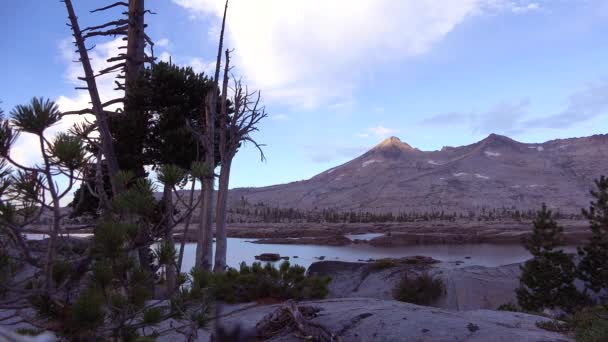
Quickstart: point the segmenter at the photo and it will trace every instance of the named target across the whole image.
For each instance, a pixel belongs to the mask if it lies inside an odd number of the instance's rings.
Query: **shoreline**
[[[347,224],[313,223],[300,223],[278,224],[274,223],[236,224],[228,225],[227,234],[229,238],[240,238],[253,239],[252,243],[264,244],[342,246],[352,244],[362,243],[377,247],[394,247],[418,245],[444,244],[448,245],[469,244],[521,244],[525,236],[531,232],[532,226],[530,222],[413,222],[411,223],[377,223],[365,224],[361,223]],[[564,228],[565,244],[573,245],[581,243],[591,235],[586,221],[564,221],[560,223]],[[91,234],[93,230],[93,225],[71,225],[59,233],[64,234]],[[48,232],[47,227],[33,225],[24,230],[24,233],[37,234],[44,234]],[[175,240],[181,242],[183,238],[183,225],[178,225],[174,231]],[[191,225],[186,238],[186,242],[196,242],[195,228]],[[369,239],[357,239],[357,235],[365,234],[383,234]],[[351,236],[350,240],[347,235]]]

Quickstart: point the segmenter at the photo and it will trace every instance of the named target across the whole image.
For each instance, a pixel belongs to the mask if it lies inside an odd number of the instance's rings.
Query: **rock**
[[[324,260],[325,258],[325,256],[320,256],[318,257],[314,257],[319,260]]]
[[[457,312],[393,301],[367,298],[344,298],[302,302],[298,303],[299,306],[316,308],[320,311],[309,322],[316,324],[341,336],[343,341],[489,341],[514,341],[531,342],[550,341],[555,342],[564,341],[574,341],[570,337],[538,328],[535,324],[547,318],[520,313],[500,311],[481,310]],[[278,309],[282,305],[271,305],[267,306],[251,306],[239,309],[234,309],[229,313],[223,312],[222,326],[230,329],[240,324],[241,331],[252,331],[261,319]],[[269,341],[295,342],[301,340],[292,332],[270,338]],[[209,341],[209,331],[200,330],[198,341]],[[178,336],[162,335],[157,341],[171,341]]]
[[[457,268],[447,268],[434,264],[435,260],[422,258],[411,258],[397,259],[398,263],[384,268],[375,267],[376,263],[362,263],[327,261],[313,263],[308,270],[310,275],[329,276],[333,279],[328,286],[330,298],[338,298],[359,297],[383,299],[393,299],[393,290],[404,275],[409,274],[419,274],[426,272],[442,279],[445,287],[445,293],[432,306],[455,310],[496,309],[502,304],[510,302],[516,302],[515,290],[519,285],[519,264],[515,264],[496,267],[473,266]]]
[[[303,245],[316,245],[339,246],[343,246],[351,244],[353,242],[351,240],[342,235],[336,235],[334,236],[308,237],[291,238],[279,237],[266,238],[252,241],[252,243],[263,244],[272,244]]]
[[[254,259],[262,261],[267,261],[274,262],[280,260],[281,258],[280,254],[272,253],[263,253],[254,257],[256,258]]]

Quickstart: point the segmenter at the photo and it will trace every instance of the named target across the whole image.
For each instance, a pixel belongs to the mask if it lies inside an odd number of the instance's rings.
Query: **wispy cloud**
[[[563,129],[582,124],[596,118],[601,115],[608,114],[608,78],[589,84],[568,96],[566,107],[557,113],[541,116],[535,116],[530,110],[532,102],[528,99],[500,103],[485,111],[467,113],[463,112],[443,113],[421,120],[420,125],[440,127],[446,127],[455,125],[468,127],[473,133],[498,133],[514,135],[537,129]]]

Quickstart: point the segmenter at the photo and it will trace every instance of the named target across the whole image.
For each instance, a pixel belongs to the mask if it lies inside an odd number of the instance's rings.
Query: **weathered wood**
[[[307,306],[298,306],[296,302],[292,301],[288,301],[279,308],[273,312],[267,315],[256,325],[257,337],[263,339],[271,338],[281,333],[284,333],[286,329],[296,329],[299,335],[303,338],[307,340],[323,342],[341,342],[342,338],[322,325],[310,321],[311,318],[314,318],[318,310],[313,307]]]
[[[103,153],[105,157],[107,165],[113,192],[118,193],[121,189],[115,182],[115,177],[119,169],[117,160],[108,123],[107,113],[103,109],[99,93],[88,54],[74,9],[70,0],[64,0],[73,34],[85,75],[88,91],[91,99],[92,111],[96,118],[96,122],[98,127]]]

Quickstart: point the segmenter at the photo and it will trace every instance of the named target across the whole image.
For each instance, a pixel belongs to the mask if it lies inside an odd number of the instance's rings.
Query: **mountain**
[[[231,190],[229,198],[233,206],[244,198],[251,204],[262,202],[270,206],[307,209],[335,208],[342,210],[366,210],[387,212],[441,210],[462,212],[470,210],[477,211],[483,208],[497,208],[538,209],[543,201],[565,213],[580,213],[580,208],[588,206],[593,180],[608,171],[608,135],[596,135],[582,138],[560,139],[537,144],[521,143],[505,136],[493,134],[474,144],[458,147],[445,147],[438,151],[422,151],[403,142],[398,137],[389,137],[362,155],[344,164],[330,169],[307,180],[278,185],[255,188],[239,188]]]

